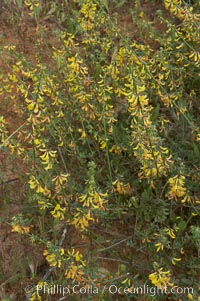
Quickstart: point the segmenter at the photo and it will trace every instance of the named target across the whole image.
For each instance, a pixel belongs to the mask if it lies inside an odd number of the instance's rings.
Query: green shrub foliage
[[[84,286],[91,284],[98,288],[111,283],[131,289],[127,300],[132,297],[131,290],[135,285],[146,284],[162,289],[166,287],[194,287],[193,292],[171,294],[172,300],[198,300],[200,242],[199,213],[200,154],[199,145],[200,138],[199,115],[200,79],[199,75],[200,55],[200,18],[198,1],[193,4],[178,0],[165,0],[155,17],[161,29],[155,27],[139,0],[130,4],[126,1],[119,2],[120,8],[129,6],[131,18],[129,22],[132,32],[120,25],[120,16],[112,12],[119,9],[116,2],[87,0],[53,1],[26,0],[16,1],[17,11],[22,17],[35,24],[35,41],[32,58],[11,45],[7,45],[3,38],[1,52],[7,59],[8,73],[1,73],[1,93],[3,98],[13,104],[13,109],[22,120],[22,125],[13,132],[9,132],[5,115],[0,118],[1,149],[19,158],[28,170],[23,179],[26,184],[24,208],[20,215],[14,216],[11,222],[12,230],[29,236],[33,244],[43,244],[45,259],[52,268],[51,277],[44,280],[47,286],[52,281],[65,285],[77,284]],[[70,237],[66,237],[67,244],[58,244],[64,229],[80,237],[80,247],[70,243]],[[55,22],[56,29],[48,39],[49,30],[46,23]],[[48,296],[41,296],[35,292],[29,300],[47,300]],[[103,277],[101,262],[108,267]],[[97,300],[92,295],[81,298]],[[153,296],[148,295],[146,300],[155,300]],[[104,297],[99,294],[98,298],[104,301]],[[113,265],[109,268],[109,257]],[[38,280],[35,276],[35,286]]]

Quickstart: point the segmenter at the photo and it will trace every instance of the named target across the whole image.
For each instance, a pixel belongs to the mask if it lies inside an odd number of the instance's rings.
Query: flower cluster
[[[62,248],[58,249],[56,252],[55,248],[52,253],[48,250],[44,250],[43,254],[45,255],[47,261],[49,262],[50,266],[55,267],[56,265],[59,269],[61,267],[62,261],[62,257],[64,254],[64,249]]]
[[[159,288],[159,289],[163,289],[169,286],[173,286],[173,282],[171,282],[171,275],[170,271],[164,271],[163,268],[159,268],[158,270],[153,273],[149,275],[149,278],[152,283],[153,284]]]
[[[182,203],[194,201],[195,203],[196,201],[198,202],[196,197],[191,197],[185,186],[185,176],[181,175],[177,175],[169,179],[168,181],[170,188],[170,189],[168,193],[168,197],[171,201],[173,199],[181,201]]]

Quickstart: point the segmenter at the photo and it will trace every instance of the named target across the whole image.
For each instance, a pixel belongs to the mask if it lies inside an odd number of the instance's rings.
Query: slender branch
[[[67,228],[64,229],[59,242],[58,247],[59,245],[60,249],[65,239],[66,234],[67,232]],[[56,267],[50,267],[49,269],[45,274],[42,279],[42,281],[45,281],[50,275]]]
[[[9,183],[14,182],[19,180],[19,178],[12,178],[14,179],[10,179],[6,181],[1,182],[0,185],[8,184]]]
[[[113,282],[122,278],[126,277],[130,275],[129,271],[128,273],[126,273],[117,277],[111,279],[110,282]]]
[[[64,228],[66,229],[64,229],[59,242],[59,247],[61,247],[65,239],[67,231],[67,227]]]
[[[65,169],[68,174],[68,172],[67,167],[64,160],[60,147],[58,147],[58,150],[62,161]]]
[[[4,145],[5,147],[5,142],[8,142],[10,138],[11,138],[19,131],[23,128],[26,122],[25,122],[15,130],[11,135],[6,138],[4,142],[0,145],[0,150]]]
[[[101,259],[110,261],[121,262],[119,263],[129,264],[129,262],[124,260],[117,259],[106,257],[104,257],[98,256],[97,259]]]
[[[66,226],[60,238],[60,240],[58,246],[61,248],[65,239],[67,231],[67,227]],[[51,274],[56,267],[50,267],[43,277],[41,281],[44,282]],[[34,291],[32,292],[26,297],[26,301],[30,301],[30,300],[33,295]]]
[[[102,249],[101,249],[96,252],[102,252],[112,248],[128,240],[128,238],[124,239],[112,245]]]

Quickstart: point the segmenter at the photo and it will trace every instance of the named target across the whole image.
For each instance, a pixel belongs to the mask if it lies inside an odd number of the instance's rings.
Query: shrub
[[[45,257],[51,269],[45,280],[46,285],[57,283],[67,286],[92,284],[97,288],[114,283],[133,292],[133,287],[140,284],[153,285],[159,289],[166,287],[194,287],[194,292],[181,295],[182,300],[198,298],[199,216],[199,171],[200,153],[199,148],[200,132],[198,124],[199,118],[199,65],[200,61],[199,46],[199,25],[198,2],[193,7],[180,0],[164,1],[165,7],[158,15],[159,21],[166,30],[161,34],[150,24],[149,42],[140,36],[135,40],[122,32],[118,23],[118,18],[109,14],[107,1],[78,0],[69,2],[68,9],[65,1],[48,2],[40,1],[24,1],[23,9],[37,25],[36,30],[37,40],[34,52],[34,59],[30,60],[24,52],[19,52],[11,45],[4,46],[2,53],[8,57],[9,73],[2,75],[1,94],[13,103],[14,108],[24,124],[11,135],[6,129],[6,119],[0,118],[1,148],[17,156],[28,168],[28,173],[24,175],[24,181],[28,185],[24,197],[26,202],[24,211],[10,221],[13,231],[28,235],[33,244],[43,244]],[[59,27],[54,34],[56,38],[47,44],[47,30],[41,22],[44,11],[48,11],[49,18],[56,18]],[[141,7],[132,14],[133,22],[140,28],[147,18]],[[83,246],[71,244],[67,234],[67,244],[63,245],[65,232],[78,236],[83,242]],[[116,265],[102,276],[101,263],[108,259]],[[41,300],[40,294],[34,293],[29,300]],[[177,288],[177,294],[171,294],[175,301],[180,295]],[[169,19],[164,17],[165,9],[170,13]],[[149,295],[147,300],[154,300],[154,295]],[[127,300],[135,296],[128,294]],[[33,283],[38,284],[36,276]],[[91,295],[85,299],[95,297]]]

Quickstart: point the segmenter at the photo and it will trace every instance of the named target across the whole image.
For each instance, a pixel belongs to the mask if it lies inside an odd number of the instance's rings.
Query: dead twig
[[[64,228],[66,229],[64,229],[60,238],[60,240],[58,246],[61,248],[65,239],[67,231],[67,227]],[[56,267],[50,267],[49,269],[42,278],[41,281],[43,282],[48,279],[48,278],[51,274],[55,268]],[[30,300],[33,295],[34,291],[33,291],[26,297],[26,301],[30,301]]]

